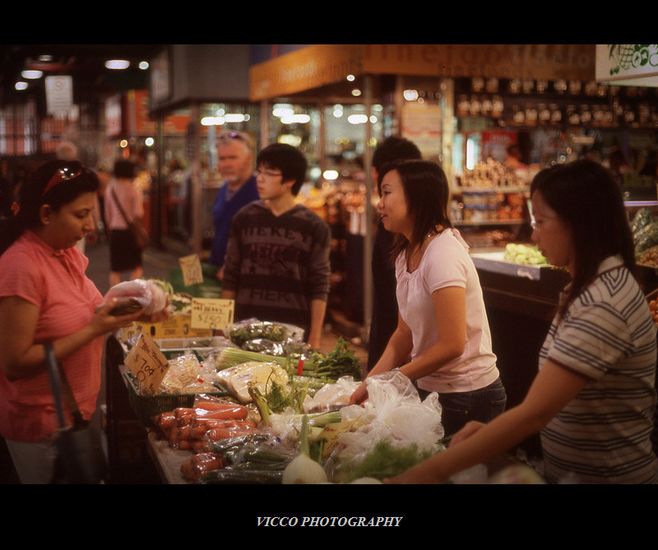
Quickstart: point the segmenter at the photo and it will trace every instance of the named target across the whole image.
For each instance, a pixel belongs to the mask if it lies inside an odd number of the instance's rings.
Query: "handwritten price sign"
[[[139,392],[143,395],[150,395],[159,393],[160,385],[168,369],[168,362],[151,337],[147,333],[142,333],[137,343],[130,351],[126,357],[125,362],[126,367],[133,373],[136,378]]]
[[[202,299],[192,298],[192,315],[191,326],[194,328],[209,328],[219,330],[226,328],[233,323],[234,309],[234,300],[218,299]]]
[[[202,283],[204,282],[201,264],[199,257],[196,253],[188,256],[180,257],[178,261],[181,267],[183,278],[183,282],[185,286],[190,286],[196,284]]]

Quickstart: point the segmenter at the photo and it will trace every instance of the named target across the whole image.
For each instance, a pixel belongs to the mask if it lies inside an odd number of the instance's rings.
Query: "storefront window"
[[[163,234],[171,238],[187,241],[192,234],[191,176],[191,166],[194,155],[195,135],[199,135],[199,151],[201,194],[201,229],[204,248],[213,238],[212,214],[211,209],[217,192],[222,182],[218,168],[217,145],[217,136],[226,131],[240,131],[249,134],[255,143],[258,143],[259,123],[259,110],[257,105],[242,103],[218,103],[202,103],[199,108],[199,120],[192,120],[193,108],[187,108],[176,111],[167,116],[164,123],[164,172],[166,212],[163,216]]]
[[[347,105],[336,104],[324,107],[326,133],[325,146],[325,156],[326,160],[325,171],[336,171],[339,178],[363,181],[364,177],[365,123],[371,123],[371,145],[374,145],[383,139],[384,131],[384,107],[380,104],[374,104],[369,118],[364,104]]]
[[[269,143],[285,143],[297,148],[304,154],[308,163],[307,181],[316,182],[320,175],[319,137],[320,133],[320,110],[315,106],[284,103],[275,103],[271,105],[270,118],[270,128]]]

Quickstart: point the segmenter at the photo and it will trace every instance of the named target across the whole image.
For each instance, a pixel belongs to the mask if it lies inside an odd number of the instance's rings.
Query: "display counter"
[[[170,484],[189,484],[181,475],[181,465],[190,458],[194,455],[189,451],[171,448],[167,440],[158,438],[155,432],[151,430],[147,430],[147,447],[156,469],[163,483]]]
[[[526,266],[504,261],[502,251],[474,251],[471,255],[478,272],[491,332],[493,350],[497,357],[497,365],[507,392],[507,408],[517,405],[523,400],[538,370],[538,360],[540,350],[558,306],[560,292],[571,278],[565,270],[547,266]],[[638,265],[637,274],[638,281],[646,294],[658,287],[658,270]],[[533,436],[520,446],[532,457],[542,456],[538,436]]]
[[[537,372],[539,352],[557,307],[561,290],[570,279],[566,271],[551,267],[527,266],[504,261],[502,251],[472,252],[472,257],[478,272],[491,332],[493,350],[497,357],[497,365],[507,393],[507,408],[517,405],[523,400]],[[531,457],[541,457],[541,447],[538,434],[528,439],[520,446]]]

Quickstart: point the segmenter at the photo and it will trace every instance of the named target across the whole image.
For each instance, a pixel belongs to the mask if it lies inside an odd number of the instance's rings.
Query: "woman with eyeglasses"
[[[102,305],[103,297],[85,273],[89,261],[74,245],[95,227],[92,215],[95,204],[95,194],[99,184],[97,176],[78,162],[57,160],[46,163],[35,171],[20,188],[15,216],[4,221],[0,233],[0,385],[0,435],[5,438],[21,483],[49,483],[53,477],[56,459],[53,438],[57,425],[45,358],[44,342],[51,342],[57,359],[72,389],[74,398],[86,420],[95,413],[101,382],[101,357],[105,335],[142,317],[142,311],[116,317],[109,313],[114,303]]]
[[[655,406],[656,330],[644,295],[633,275],[635,264],[633,243],[620,189],[610,172],[594,161],[581,160],[540,171],[531,183],[531,199],[535,221],[533,239],[551,264],[567,268],[572,281],[565,287],[555,317],[539,354],[539,371],[523,402],[486,424],[472,422],[454,436],[449,448],[389,481],[399,483],[429,483],[446,481],[454,474],[476,464],[484,463],[512,448],[532,434],[541,431],[545,479],[550,482],[607,483],[658,483],[658,464],[650,440]]]
[[[437,392],[442,409],[442,422],[446,436],[455,433],[469,420],[488,421],[503,411],[506,403],[506,394],[500,378],[492,348],[490,332],[477,271],[468,253],[468,246],[451,224],[447,214],[449,188],[445,174],[437,163],[421,160],[405,160],[385,165],[379,175],[381,194],[378,209],[384,228],[396,234],[391,255],[395,258],[396,292],[399,309],[398,324],[380,358],[369,373],[369,377],[398,368],[420,388],[423,397],[432,392]],[[365,381],[350,398],[353,403],[359,403],[367,397],[367,385]]]

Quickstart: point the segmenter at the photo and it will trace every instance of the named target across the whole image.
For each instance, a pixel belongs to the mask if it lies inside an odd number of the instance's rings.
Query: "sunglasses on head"
[[[229,132],[225,132],[219,135],[218,140],[223,141],[238,140],[243,142],[248,145],[251,145],[251,141],[249,137],[243,133],[235,131],[231,131]]]
[[[72,165],[60,167],[53,174],[49,180],[41,195],[42,197],[52,189],[65,181],[69,181],[78,177],[83,173],[83,166],[78,163]]]

